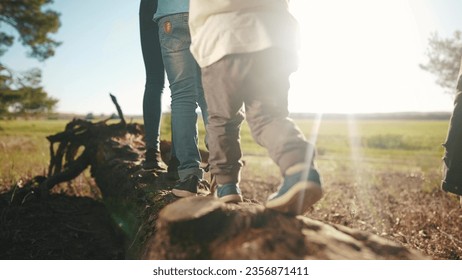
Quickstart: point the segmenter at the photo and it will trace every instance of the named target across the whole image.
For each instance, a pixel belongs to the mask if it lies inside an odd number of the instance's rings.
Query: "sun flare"
[[[408,102],[419,102],[419,96],[422,86],[418,83],[422,78],[419,73],[419,64],[425,48],[411,5],[408,1],[395,0],[383,1],[354,0],[350,1],[329,0],[321,1],[291,0],[290,9],[299,22],[301,35],[300,65],[298,71],[291,76],[290,110],[296,112],[347,113],[366,113],[392,111],[400,111],[409,106]]]

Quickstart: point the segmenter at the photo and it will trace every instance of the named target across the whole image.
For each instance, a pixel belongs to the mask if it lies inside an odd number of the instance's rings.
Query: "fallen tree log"
[[[281,259],[353,260],[416,259],[426,259],[422,255],[375,235],[338,225],[330,225],[302,216],[292,217],[266,209],[261,205],[251,203],[225,204],[211,197],[192,197],[179,200],[169,205],[162,210],[157,221],[156,235],[149,239],[144,250],[143,258],[150,259],[257,259],[261,260],[272,259],[276,260]]]
[[[213,198],[207,188],[207,183],[202,186],[199,196],[178,200],[170,191],[174,183],[166,178],[164,173],[143,170],[140,165],[144,152],[143,127],[135,123],[127,124],[122,117],[120,123],[110,124],[105,121],[96,123],[75,119],[67,125],[65,131],[48,137],[51,157],[48,177],[37,178],[14,197],[13,202],[20,203],[31,198],[47,199],[47,193],[57,184],[74,178],[88,167],[102,195],[102,200],[116,224],[123,230],[126,242],[125,254],[128,259],[342,259],[427,259],[417,252],[375,235],[338,225],[331,225],[302,216],[293,217],[272,211],[247,199],[241,204],[225,204]],[[168,160],[170,149],[168,142],[162,142],[161,149],[164,160]]]

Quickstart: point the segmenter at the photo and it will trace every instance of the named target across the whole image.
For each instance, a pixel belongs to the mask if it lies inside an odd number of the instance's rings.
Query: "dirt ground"
[[[445,193],[436,188],[428,191],[420,191],[409,186],[419,185],[420,181],[429,179],[416,176],[384,173],[382,182],[388,182],[386,192],[384,186],[371,186],[366,190],[359,190],[358,186],[338,183],[326,184],[324,197],[306,216],[328,223],[339,224],[373,233],[401,244],[406,247],[415,249],[434,259],[457,260],[462,259],[462,210],[456,197]],[[20,206],[10,205],[11,193],[3,193],[0,197],[0,259],[20,260],[27,259],[124,259],[124,243],[122,234],[107,212],[102,202],[88,197],[79,197],[65,194],[56,194],[49,196],[46,200],[30,199]],[[277,175],[260,178],[250,178],[245,172],[241,186],[245,197],[250,196],[253,200],[263,202],[266,196],[277,188],[279,180]],[[390,196],[390,188],[399,190],[399,196]],[[358,194],[367,195],[367,201]]]
[[[18,260],[51,259],[77,260],[108,259],[124,259],[124,243],[122,234],[114,224],[108,214],[103,204],[90,198],[82,197],[73,197],[63,194],[50,196],[45,200],[31,200],[19,206],[8,205],[9,195],[0,196],[0,259]]]
[[[429,176],[401,173],[386,173],[380,174],[376,184],[371,184],[366,188],[355,184],[338,182],[338,178],[330,178],[326,175],[323,185],[325,195],[305,216],[330,224],[338,224],[372,233],[400,244],[405,247],[417,250],[425,255],[437,260],[462,260],[462,209],[457,196],[446,193],[440,189],[438,185],[440,181],[439,174],[433,174]],[[241,186],[244,193],[251,193],[259,201],[263,202],[269,193],[275,192],[279,183],[278,175],[271,176],[267,179],[258,178],[246,179],[245,172]],[[421,188],[427,181],[434,182],[435,186],[427,191]],[[262,180],[266,181],[263,185]]]

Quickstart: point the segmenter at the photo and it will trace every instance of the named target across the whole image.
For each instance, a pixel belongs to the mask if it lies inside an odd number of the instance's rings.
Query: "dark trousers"
[[[160,46],[157,24],[153,20],[153,16],[157,9],[157,0],[141,0],[139,13],[140,35],[142,52],[144,63],[146,76],[146,80],[143,101],[143,114],[145,133],[146,148],[159,149],[160,119],[161,121],[161,97],[164,86],[164,68]]]
[[[459,195],[462,195],[462,74],[460,74],[458,79],[457,90],[453,112],[450,120],[448,132],[446,140],[444,144],[445,152],[443,159],[444,169],[444,176],[442,184],[443,190]],[[461,69],[462,71],[462,64]]]

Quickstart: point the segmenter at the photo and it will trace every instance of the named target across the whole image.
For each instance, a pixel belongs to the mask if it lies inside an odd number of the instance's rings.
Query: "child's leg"
[[[267,149],[270,156],[280,168],[282,175],[290,167],[299,163],[303,163],[308,160],[310,166],[313,158],[306,159],[307,149],[310,145],[305,139],[302,133],[298,128],[288,117],[288,106],[289,76],[295,69],[296,63],[294,56],[292,61],[289,54],[279,50],[270,49],[266,51],[258,52],[252,56],[254,62],[248,78],[245,83],[248,94],[244,95],[245,103],[246,117],[252,132],[254,139],[261,145]]]
[[[209,151],[210,152],[209,161],[211,173],[215,176],[216,180],[219,185],[228,184],[237,184],[239,181],[242,154],[240,146],[240,130],[241,124],[244,119],[241,82],[243,78],[246,66],[241,61],[235,60],[235,56],[226,56],[226,57],[208,67],[202,69],[202,80],[204,93],[208,108],[208,123],[207,127]]]
[[[254,54],[249,59],[253,61],[251,72],[244,83],[247,93],[244,98],[247,118],[252,134],[256,141],[267,149],[271,158],[275,161],[284,177],[283,183],[275,194],[271,195],[265,207],[288,214],[302,214],[322,197],[322,192],[320,176],[314,166],[314,148],[307,142],[299,129],[288,117],[288,101],[289,77],[295,68],[295,56],[291,62],[291,55],[280,50],[271,49]]]

